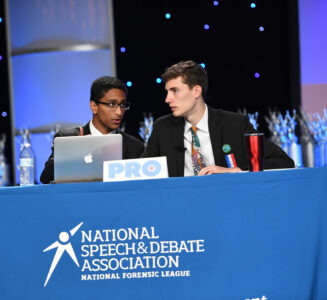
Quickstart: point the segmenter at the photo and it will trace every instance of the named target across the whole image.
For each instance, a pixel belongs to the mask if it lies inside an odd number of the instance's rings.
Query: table
[[[307,168],[253,173],[221,174],[200,177],[178,178],[108,183],[80,183],[41,185],[29,187],[9,187],[0,189],[0,255],[1,259],[0,278],[1,299],[152,299],[313,299],[327,299],[327,168]],[[52,266],[53,260],[58,263]]]

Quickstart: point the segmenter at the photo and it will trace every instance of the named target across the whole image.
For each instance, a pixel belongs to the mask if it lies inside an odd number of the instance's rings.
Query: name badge
[[[150,158],[130,159],[123,160],[107,161],[103,162],[103,181],[106,182],[118,181],[135,180],[153,179],[162,178],[168,178],[167,160],[166,157],[154,157]]]

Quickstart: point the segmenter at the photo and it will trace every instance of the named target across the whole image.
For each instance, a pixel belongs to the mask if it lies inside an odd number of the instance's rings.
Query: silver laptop
[[[103,181],[103,162],[111,160],[122,160],[122,134],[109,134],[111,135],[97,136],[80,136],[60,137],[54,138],[54,180],[56,183],[63,182]]]

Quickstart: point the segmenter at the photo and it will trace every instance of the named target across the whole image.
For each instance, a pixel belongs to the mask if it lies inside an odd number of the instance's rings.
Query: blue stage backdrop
[[[78,124],[83,125],[93,117],[89,107],[90,87],[93,80],[106,74],[110,74],[111,67],[110,62],[110,50],[99,50],[90,52],[63,52],[22,55],[12,58],[15,101],[15,123],[17,129],[31,128],[37,131],[43,127],[47,129],[48,133],[31,134],[31,144],[36,156],[36,178],[38,182],[45,163],[50,154],[52,139],[50,132],[51,128],[55,129],[56,125]],[[17,135],[16,142],[16,161],[19,162],[20,146],[21,138]]]
[[[301,66],[302,100],[303,107],[306,112],[322,114],[325,107],[327,110],[327,62],[326,58],[327,48],[327,21],[326,17],[327,13],[327,2],[323,0],[316,0],[312,2],[304,0],[299,0],[299,14],[300,36]]]
[[[35,131],[50,131],[57,124],[85,124],[91,117],[89,106],[90,88],[92,81],[101,76],[112,75],[112,67],[110,45],[109,9],[107,0],[91,1],[41,1],[33,0],[29,1],[9,0],[11,44],[13,56],[12,61],[14,108],[15,127],[19,129],[30,128]],[[35,134],[32,138],[32,146],[36,155],[36,176],[37,182],[45,162],[49,155],[51,143],[46,134]],[[19,148],[20,138],[16,142],[16,162],[19,162]],[[88,46],[89,51],[81,51],[80,45]],[[64,51],[67,47],[72,50]]]

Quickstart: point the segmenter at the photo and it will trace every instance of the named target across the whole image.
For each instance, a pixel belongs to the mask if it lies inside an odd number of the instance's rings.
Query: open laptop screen
[[[116,160],[122,160],[122,134],[109,134],[111,135],[95,136],[80,136],[58,137],[54,139],[54,179],[55,183],[64,182],[101,181],[103,178],[103,161]]]

